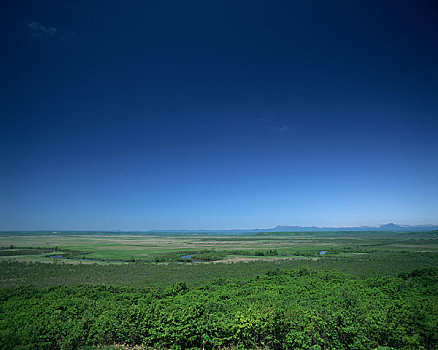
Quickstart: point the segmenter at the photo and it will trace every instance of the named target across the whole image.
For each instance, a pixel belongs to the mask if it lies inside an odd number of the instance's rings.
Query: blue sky
[[[437,1],[283,1],[98,1],[17,1],[1,4],[0,107],[1,121],[0,230],[211,229],[269,227],[277,225],[312,225],[327,226],[374,225],[390,222],[405,224],[438,224],[438,8]]]

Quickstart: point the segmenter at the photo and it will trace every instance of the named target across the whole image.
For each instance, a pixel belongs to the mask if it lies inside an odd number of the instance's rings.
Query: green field
[[[194,254],[193,258],[202,261],[215,261],[230,262],[235,261],[273,258],[278,259],[295,259],[301,257],[323,258],[319,254],[322,250],[327,252],[324,257],[339,258],[359,255],[363,258],[376,253],[396,253],[407,252],[421,255],[423,253],[436,253],[438,249],[438,233],[389,233],[363,232],[335,233],[299,233],[256,234],[224,236],[214,235],[143,235],[117,234],[107,235],[103,234],[21,235],[0,234],[0,246],[3,250],[14,248],[57,248],[57,255],[68,250],[70,258],[82,258],[111,261],[117,260],[127,262],[135,260],[147,262],[178,261],[183,255]],[[26,260],[35,260],[48,262],[54,259],[43,259],[51,254],[35,254],[35,256],[26,255]],[[15,259],[23,259],[23,255],[18,249]]]
[[[438,233],[348,232],[273,233],[228,235],[202,234],[161,234],[67,232],[5,233],[0,234],[0,343],[2,349],[60,349],[93,348],[105,346],[131,348],[138,346],[147,349],[196,349],[205,340],[207,349],[380,349],[386,348],[417,349],[437,349],[438,343]]]

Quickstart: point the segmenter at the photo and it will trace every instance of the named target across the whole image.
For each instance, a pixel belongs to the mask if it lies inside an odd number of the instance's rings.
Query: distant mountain
[[[258,229],[233,229],[211,230],[151,230],[147,231],[143,230],[129,231],[61,231],[16,231],[0,231],[0,235],[46,235],[50,234],[65,235],[116,235],[120,234],[139,235],[153,235],[157,234],[180,235],[233,235],[274,233],[293,232],[299,233],[308,232],[363,232],[367,231],[372,232],[427,232],[431,234],[438,234],[438,225],[400,225],[392,223],[377,226],[340,227],[297,226],[279,225],[272,228]]]
[[[412,232],[430,231],[438,229],[438,225],[399,225],[392,223],[382,225],[378,226],[369,226],[347,227],[320,227],[312,226],[308,227],[292,226],[277,226],[273,228],[268,230],[272,232],[282,232],[305,231],[365,231],[383,231]]]
[[[377,226],[340,227],[338,227],[298,226],[279,225],[273,228],[259,229],[239,229],[217,230],[151,230],[145,232],[156,233],[190,233],[194,234],[199,233],[214,233],[218,234],[222,233],[227,234],[253,233],[264,232],[311,232],[334,231],[378,231],[401,232],[417,232],[438,230],[438,225],[399,225],[392,223]]]
[[[393,231],[397,231],[403,228],[402,226],[394,224],[395,223],[387,223],[389,224],[381,225],[379,228],[379,230]]]

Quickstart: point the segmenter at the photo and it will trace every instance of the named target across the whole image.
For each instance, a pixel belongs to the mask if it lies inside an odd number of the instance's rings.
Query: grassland
[[[219,278],[239,278],[254,275],[274,269],[291,269],[305,266],[322,270],[333,269],[362,276],[381,275],[394,275],[420,268],[438,266],[438,235],[434,233],[325,233],[253,235],[222,236],[214,235],[174,235],[102,234],[36,234],[18,235],[3,233],[0,237],[0,286],[10,286],[32,284],[43,286],[86,283],[165,288],[169,284],[180,282],[196,285]],[[195,262],[181,257],[192,253]],[[62,256],[67,258],[63,259],[52,256]]]
[[[265,259],[278,259],[304,257],[322,258],[319,253],[323,250],[327,252],[324,257],[343,257],[361,254],[365,255],[377,252],[387,252],[434,253],[438,252],[438,233],[386,233],[372,234],[360,232],[356,233],[333,234],[324,232],[319,234],[297,235],[293,233],[285,234],[274,234],[270,236],[250,235],[228,236],[206,235],[146,235],[142,236],[125,234],[99,235],[92,234],[84,235],[22,235],[4,234],[0,235],[0,246],[4,250],[8,248],[32,248],[57,249],[59,255],[63,251],[74,251],[74,257],[79,257],[100,260],[106,260],[158,262],[162,259],[167,261],[178,260],[182,255],[193,254],[196,260],[218,260],[226,262],[251,258],[256,260]],[[27,261],[34,259],[40,261],[52,261],[52,259],[42,259],[44,254],[28,255]],[[209,252],[216,252],[216,256],[206,259],[201,258]],[[18,249],[15,259],[23,255]],[[10,254],[7,259],[14,255]]]
[[[109,233],[57,233],[40,232],[36,233],[0,233],[0,349],[196,349],[205,341],[207,349],[437,349],[438,342],[438,233],[346,232],[245,234],[239,235],[216,235]],[[190,254],[193,259],[181,258]]]

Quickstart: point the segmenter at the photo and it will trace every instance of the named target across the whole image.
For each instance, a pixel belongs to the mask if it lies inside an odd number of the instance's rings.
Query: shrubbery
[[[75,349],[84,346],[115,344],[141,345],[153,349],[199,349],[204,340],[208,349],[371,349],[380,346],[411,349],[435,349],[438,344],[438,268],[418,270],[396,277],[383,277],[363,278],[337,272],[324,272],[303,268],[288,271],[277,270],[242,281],[215,281],[191,289],[184,283],[174,284],[161,291],[154,289],[82,285],[70,287],[60,286],[43,289],[32,287],[7,288],[0,290],[0,336],[2,349]]]

